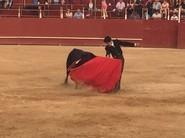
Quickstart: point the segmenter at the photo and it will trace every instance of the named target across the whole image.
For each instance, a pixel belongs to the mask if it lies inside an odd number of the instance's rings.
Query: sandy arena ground
[[[65,77],[65,63],[67,55],[73,47],[25,46],[0,46],[0,138],[185,138],[185,50],[167,49],[154,49],[132,48],[125,48],[124,52],[126,60],[122,84],[122,89],[120,93],[112,94],[102,94],[87,88],[74,89],[74,85],[70,80],[70,85],[66,87],[62,83]],[[91,51],[97,55],[105,56],[103,47],[82,47],[82,49]]]

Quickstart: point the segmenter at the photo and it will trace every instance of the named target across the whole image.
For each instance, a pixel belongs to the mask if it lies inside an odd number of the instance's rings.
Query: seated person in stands
[[[169,10],[169,2],[168,4],[167,0],[164,0],[164,1],[161,6],[161,11],[162,15],[166,20]]]
[[[54,5],[55,4],[59,4],[60,1],[58,0],[53,0]]]
[[[4,0],[0,0],[0,8],[6,8],[7,6],[7,2]]]
[[[88,9],[91,16],[93,12],[93,2],[94,1],[90,0],[88,5]]]
[[[160,10],[154,10],[154,12],[152,16],[153,19],[161,19],[162,16],[161,15]]]
[[[178,17],[176,12],[173,12],[173,14],[170,19],[171,20],[178,20]]]
[[[88,14],[87,12],[86,17],[89,17],[93,15],[93,9],[94,3],[93,5],[93,0],[89,0],[89,2],[87,6]]]
[[[66,13],[65,14],[66,18],[72,18],[73,16],[73,14],[70,9],[67,9]]]
[[[45,0],[44,2],[45,6],[48,6],[49,5],[48,0]]]
[[[129,0],[129,2],[127,4],[127,12],[129,18],[130,16],[134,10],[134,4],[135,4],[134,0]]]
[[[49,5],[48,0],[45,0],[44,3],[44,12],[43,12],[45,16],[48,16],[49,10],[48,12],[49,8]]]
[[[149,18],[152,17],[153,11],[153,4],[152,0],[148,0],[145,5],[148,11],[148,16]]]
[[[125,2],[124,4],[123,0],[119,0],[116,5],[116,9],[115,10],[117,14],[117,16],[123,16],[124,11],[125,7]]]
[[[101,2],[101,6],[102,18],[106,19],[104,18],[108,17],[107,10],[108,6],[106,0],[102,0]]]
[[[78,19],[83,19],[83,14],[80,9],[77,9],[77,10],[74,15],[73,18]]]
[[[161,10],[161,2],[160,4],[159,0],[155,0],[153,3],[153,10]]]
[[[32,4],[28,4],[23,7],[23,9],[28,9],[31,11],[28,11],[34,14],[38,14],[38,11],[37,11],[39,7],[40,1],[41,0],[32,0]]]
[[[39,0],[32,0],[32,5],[38,5],[39,2],[40,4]]]
[[[0,0],[0,8],[4,8],[4,1]]]
[[[135,4],[134,5],[134,9],[140,17],[141,19],[142,17],[142,11],[143,5],[141,0],[136,0]]]
[[[183,10],[184,9],[185,11],[185,0],[183,0],[181,4]]]
[[[182,10],[182,14],[185,15],[185,0],[184,0],[181,2]]]
[[[132,13],[129,17],[129,19],[140,19],[140,17],[138,13],[137,13],[134,9]]]
[[[61,5],[64,5],[65,4],[65,0],[61,0]]]
[[[11,8],[13,3],[13,0],[5,0],[5,8]]]

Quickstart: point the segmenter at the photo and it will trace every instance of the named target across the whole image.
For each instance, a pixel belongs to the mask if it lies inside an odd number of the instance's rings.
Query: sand
[[[122,90],[118,93],[105,94],[99,93],[89,88],[83,88],[76,89],[72,81],[68,86],[61,85],[65,78],[65,63],[67,55],[73,47],[53,46],[0,46],[0,138],[185,138],[185,50],[169,49],[124,48],[124,54],[126,59],[122,83]],[[91,51],[97,55],[104,56],[104,51],[103,47],[79,47],[83,49]]]

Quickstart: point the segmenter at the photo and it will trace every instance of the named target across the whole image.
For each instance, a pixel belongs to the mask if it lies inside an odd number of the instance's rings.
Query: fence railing
[[[66,12],[67,12],[69,8],[73,15],[78,10],[76,9],[80,9],[83,16],[82,15],[82,19],[86,19],[91,18],[98,19],[102,18],[103,19],[123,19],[125,20],[130,19],[131,15],[129,13],[128,8],[126,8],[121,12],[118,13],[115,9],[108,9],[106,14],[104,14],[100,7],[102,6],[98,5],[97,6],[97,7],[93,9],[89,10],[87,7],[87,5],[81,4],[76,5],[70,4],[61,5],[59,4],[42,4],[36,5],[30,4],[26,3],[28,4],[16,4],[12,6],[14,7],[7,9],[0,9],[0,17],[10,17],[23,18],[27,17],[36,18],[62,18],[60,19],[66,18]],[[150,16],[149,18],[148,10],[147,8],[143,8],[141,9],[142,11],[140,16],[134,19],[142,19],[147,20],[152,18]],[[178,22],[180,22],[185,13],[182,11],[182,7],[177,8],[177,12]],[[173,10],[169,9],[167,9],[165,14],[167,14],[161,19],[170,20],[170,18],[174,12]],[[162,14],[163,14],[161,10],[160,12]]]

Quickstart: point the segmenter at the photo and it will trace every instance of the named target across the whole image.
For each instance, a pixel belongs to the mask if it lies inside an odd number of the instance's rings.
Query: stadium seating
[[[40,4],[32,4],[32,0],[13,0],[13,5],[12,3],[11,7],[5,7],[0,9],[0,17],[16,17],[21,18],[25,17],[38,18],[65,18],[65,16],[64,15],[67,9],[71,9],[74,15],[74,13],[77,9],[81,9],[81,11],[83,11],[85,19],[86,18],[102,18],[101,7],[101,0],[97,0],[96,3],[96,7],[93,13],[94,14],[89,15],[88,8],[88,0],[73,0],[73,2],[71,5],[70,0],[66,1],[66,2],[64,5],[53,3],[52,2],[46,5],[44,0],[40,0],[39,3]],[[113,10],[115,6],[116,5],[110,5],[108,9],[108,18],[120,18],[127,19],[128,17],[127,8],[124,10],[123,15],[124,16],[119,17],[115,16]],[[142,5],[143,9],[142,10],[142,18],[140,19],[147,19],[146,15],[147,9],[144,5]],[[168,14],[168,18],[165,19],[169,20],[171,18],[170,17],[174,11],[173,9],[175,8],[171,7],[170,8]],[[182,19],[184,19],[184,12],[182,12]]]

